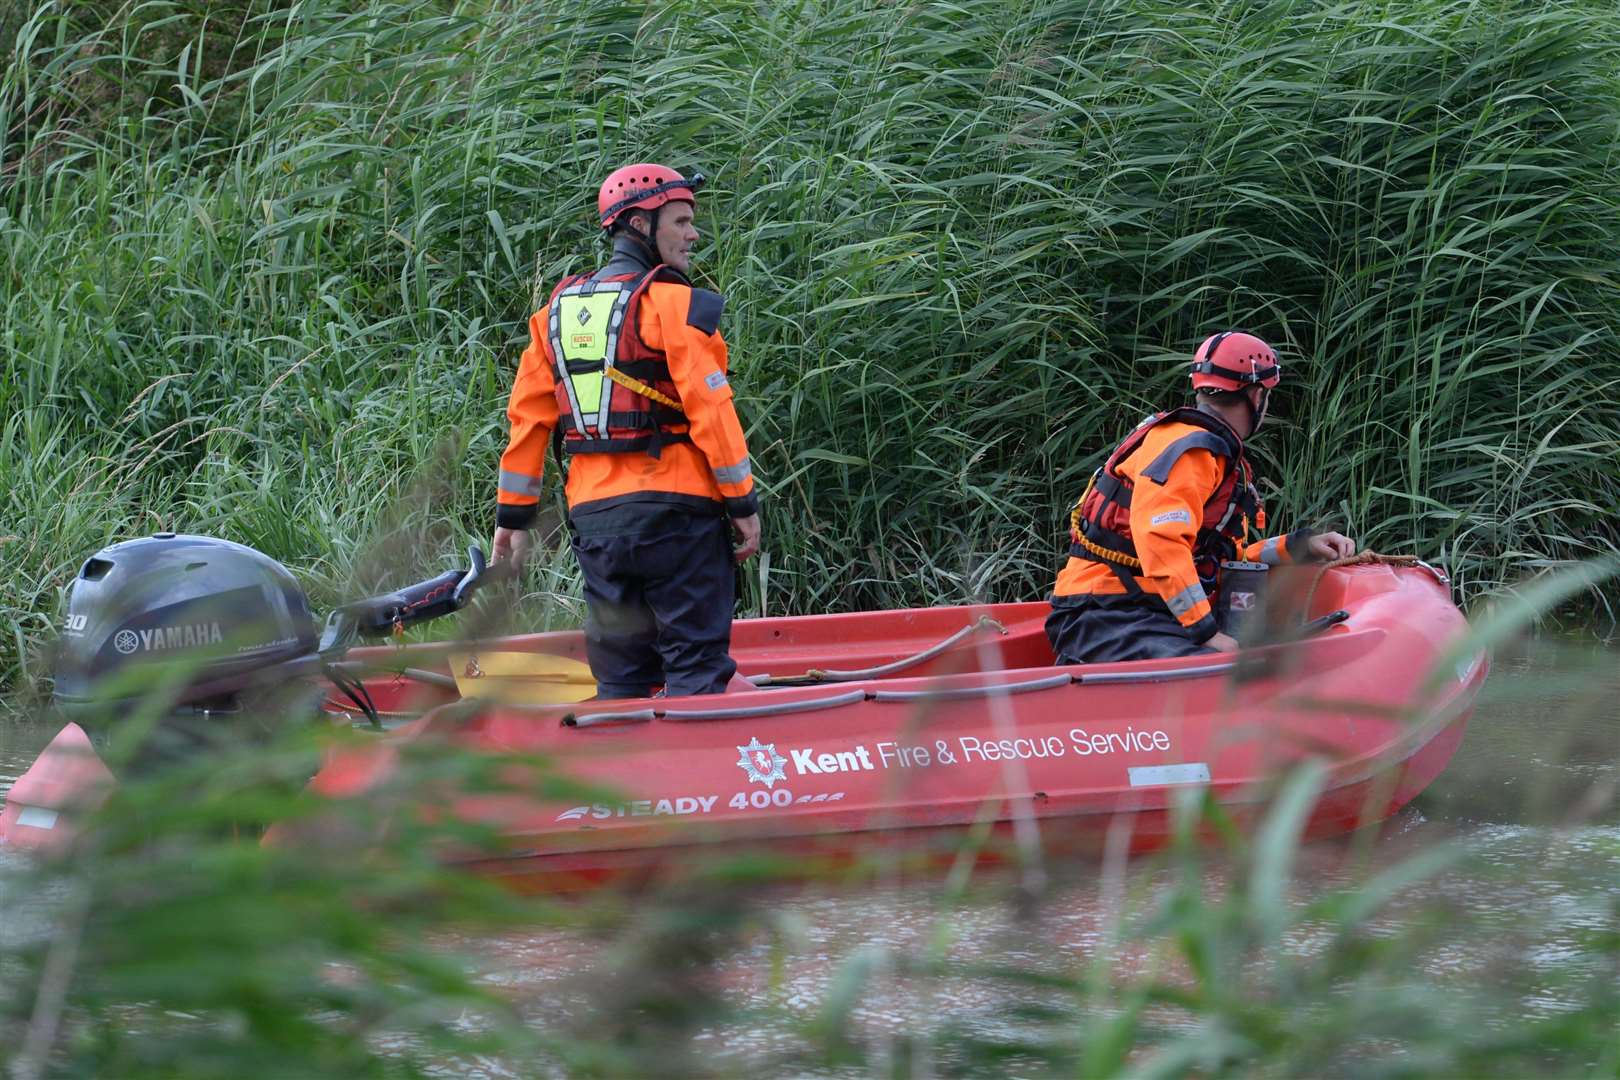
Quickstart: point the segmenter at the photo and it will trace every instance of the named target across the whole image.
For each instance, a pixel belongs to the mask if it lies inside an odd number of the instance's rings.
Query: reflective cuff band
[[[537,498],[541,492],[541,477],[505,470],[501,470],[499,476],[499,489],[504,492],[520,496]]]
[[[1259,554],[1259,561],[1269,566],[1276,566],[1283,563],[1282,538],[1274,537],[1264,541]]]
[[[713,471],[716,481],[722,484],[738,484],[750,478],[752,474],[750,461],[746,456],[740,463],[730,466],[717,467]]]
[[[1201,604],[1207,603],[1207,596],[1201,584],[1196,582],[1179,593],[1166,599],[1166,603],[1172,613],[1178,620]]]

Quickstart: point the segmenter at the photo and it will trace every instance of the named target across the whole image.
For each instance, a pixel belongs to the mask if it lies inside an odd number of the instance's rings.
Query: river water
[[[1587,939],[1612,926],[1620,899],[1620,656],[1612,651],[1545,641],[1519,645],[1497,658],[1464,743],[1447,770],[1419,800],[1374,835],[1309,844],[1299,855],[1292,898],[1297,903],[1358,884],[1379,870],[1446,841],[1470,844],[1475,856],[1425,885],[1417,897],[1399,899],[1373,921],[1376,931],[1397,935],[1442,897],[1450,927],[1411,960],[1413,979],[1471,994],[1484,984],[1504,987],[1509,1012],[1549,1016],[1575,1006],[1594,974]],[[860,987],[845,1024],[868,1047],[899,1036],[976,1027],[1005,1034],[1016,1027],[1008,1002],[1039,1003],[1040,995],[998,977],[907,976],[908,965],[926,959],[1057,977],[1076,977],[1112,949],[1116,969],[1148,962],[1114,940],[1122,917],[1171,887],[1172,868],[1147,858],[1112,876],[1099,866],[1049,867],[1051,880],[1033,903],[1005,881],[949,898],[939,881],[902,881],[838,892],[786,891],[753,901],[748,930],[705,959],[698,994],[718,995],[743,1015],[684,1039],[688,1067],[719,1063],[724,1072],[746,1071],[763,1061],[788,1062],[802,1041],[801,1024],[847,987]],[[536,1026],[558,1031],[589,1024],[602,1000],[624,992],[624,980],[654,976],[642,965],[661,948],[656,933],[631,921],[611,937],[557,928],[447,943],[479,964]],[[48,729],[0,723],[0,798],[48,739]],[[511,1075],[499,1062],[458,1061],[446,1075]],[[1284,949],[1308,957],[1318,947],[1308,926],[1290,928]],[[1226,870],[1213,865],[1205,874],[1218,887]]]

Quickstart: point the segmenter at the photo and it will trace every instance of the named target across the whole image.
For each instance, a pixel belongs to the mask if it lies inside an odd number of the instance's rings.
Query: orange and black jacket
[[[634,503],[671,503],[718,509],[721,503],[730,517],[748,517],[758,511],[749,455],[727,376],[727,346],[717,327],[724,301],[719,294],[693,286],[670,267],[652,265],[641,245],[623,235],[616,240],[612,260],[595,274],[564,279],[553,292],[548,306],[530,317],[531,342],[523,354],[509,400],[510,439],[500,463],[497,525],[527,529],[536,516],[547,447],[555,443],[569,457],[565,492],[572,515],[592,513]],[[582,409],[572,386],[589,374],[559,367],[554,335],[580,332],[584,326],[558,326],[559,297],[568,289],[590,293],[595,283],[624,291],[625,307],[614,311],[615,366],[628,385],[598,378],[600,397]],[[575,314],[590,322],[582,308]]]
[[[1295,561],[1313,531],[1307,529],[1250,542],[1250,529],[1264,530],[1264,512],[1240,438],[1219,416],[1194,408],[1181,408],[1149,418],[1121,444],[1096,473],[1071,518],[1071,555],[1057,578],[1052,603],[1061,607],[1085,596],[1138,596],[1146,603],[1163,604],[1195,643],[1202,643],[1218,631],[1211,606],[1221,560],[1237,558],[1274,565]]]

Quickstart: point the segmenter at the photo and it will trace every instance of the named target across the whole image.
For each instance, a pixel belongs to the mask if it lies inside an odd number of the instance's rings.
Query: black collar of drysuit
[[[636,234],[625,230],[614,237],[612,255],[608,263],[593,275],[593,281],[615,276],[644,274],[659,264],[657,258],[651,247]],[[671,267],[665,267],[665,273],[674,274],[682,281],[687,280]]]

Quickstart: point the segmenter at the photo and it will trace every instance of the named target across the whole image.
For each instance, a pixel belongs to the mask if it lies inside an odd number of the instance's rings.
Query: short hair
[[[610,237],[616,237],[630,230],[630,220],[637,214],[644,216],[647,220],[649,227],[653,226],[655,222],[655,212],[638,207],[634,207],[617,217],[608,230]]]
[[[1195,394],[1219,405],[1232,404],[1246,396],[1247,387],[1234,390],[1230,390],[1213,387],[1199,387],[1195,389]]]

